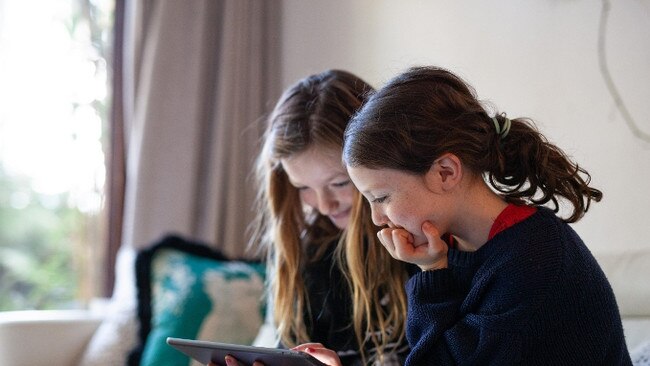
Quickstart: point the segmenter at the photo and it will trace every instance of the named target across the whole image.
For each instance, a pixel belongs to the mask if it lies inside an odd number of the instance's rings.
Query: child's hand
[[[341,366],[340,360],[336,352],[332,350],[325,348],[322,344],[318,343],[305,343],[307,344],[302,344],[291,349],[304,352],[310,355],[329,366]]]
[[[233,357],[229,355],[227,355],[224,360],[226,365],[227,366],[245,366]],[[265,366],[264,364],[258,361],[256,361],[251,365],[254,366]],[[207,365],[210,366],[218,366],[218,365],[212,362],[211,362]]]
[[[440,233],[434,225],[427,221],[422,224],[422,231],[427,239],[427,243],[415,243],[413,235],[404,229],[400,228],[385,228],[378,232],[378,237],[380,241],[394,258],[406,262],[412,263],[418,265],[423,271],[447,268],[447,253],[448,249],[447,245],[440,237]]]

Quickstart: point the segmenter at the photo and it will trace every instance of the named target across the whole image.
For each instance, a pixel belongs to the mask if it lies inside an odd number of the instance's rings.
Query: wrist
[[[418,266],[423,272],[426,271],[432,271],[440,269],[448,268],[448,262],[446,257],[439,260],[429,264],[421,264],[423,265],[418,264]]]

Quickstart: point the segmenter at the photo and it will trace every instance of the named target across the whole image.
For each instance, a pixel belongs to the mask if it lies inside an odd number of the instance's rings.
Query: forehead
[[[389,169],[371,169],[359,166],[357,167],[348,167],[347,170],[350,177],[361,192],[366,193],[377,190],[392,188],[401,186],[404,182],[406,180],[412,177],[411,175],[397,170]]]
[[[408,191],[422,184],[422,177],[411,173],[393,169],[372,169],[361,167],[348,167],[348,173],[354,184],[364,194],[373,192],[378,193],[389,191],[393,192],[405,190]]]
[[[293,183],[302,183],[306,184],[315,181],[331,179],[341,175],[347,176],[347,172],[342,164],[341,157],[341,151],[331,148],[315,147],[311,147],[304,151],[280,160],[283,168]]]

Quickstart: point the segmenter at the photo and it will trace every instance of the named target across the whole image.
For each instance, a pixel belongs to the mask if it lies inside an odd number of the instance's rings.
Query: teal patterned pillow
[[[168,236],[152,248],[139,254],[136,263],[139,302],[138,309],[141,326],[140,336],[142,344],[132,355],[130,364],[151,365],[190,365],[190,359],[166,344],[166,337],[174,337],[242,344],[251,344],[263,322],[264,306],[264,265],[260,263],[228,260],[221,254],[200,243],[190,242],[175,236]]]

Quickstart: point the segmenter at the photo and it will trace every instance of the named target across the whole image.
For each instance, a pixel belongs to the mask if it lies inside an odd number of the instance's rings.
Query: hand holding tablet
[[[226,355],[231,355],[245,365],[251,365],[256,361],[262,362],[266,366],[326,366],[324,364],[313,357],[303,352],[284,349],[259,347],[194,340],[168,337],[167,343],[192,358],[200,362],[205,365],[212,362],[218,365],[225,365],[225,360]]]

